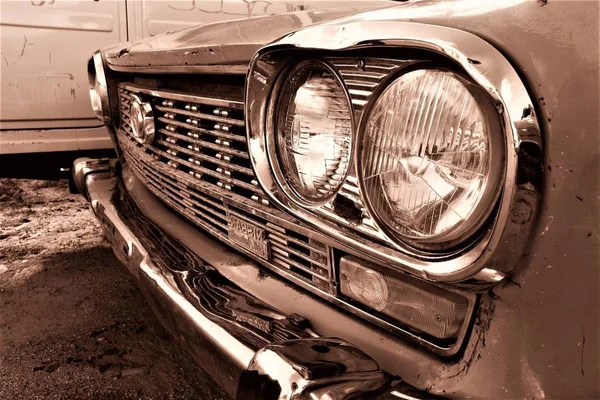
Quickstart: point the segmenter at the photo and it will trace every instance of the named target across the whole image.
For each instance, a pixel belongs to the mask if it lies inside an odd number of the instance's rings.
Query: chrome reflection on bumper
[[[73,164],[73,175],[74,181],[79,191],[85,198],[89,200],[89,196],[87,192],[86,178],[89,173],[109,172],[111,167],[111,163],[109,159],[78,158]]]
[[[321,338],[311,329],[308,321],[298,315],[285,315],[236,286],[208,264],[163,231],[141,213],[114,173],[118,168],[114,161],[105,160],[77,159],[73,166],[74,179],[78,187],[86,196],[117,256],[137,278],[143,293],[165,327],[229,394],[240,399],[332,399],[389,397],[420,398],[422,394],[383,371],[375,361],[361,350],[339,339]]]

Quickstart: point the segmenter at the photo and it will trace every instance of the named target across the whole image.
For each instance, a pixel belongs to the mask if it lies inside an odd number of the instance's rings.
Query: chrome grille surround
[[[154,194],[183,216],[230,245],[278,271],[283,271],[319,290],[332,293],[335,287],[332,276],[330,249],[311,232],[299,226],[293,219],[270,206],[256,180],[249,163],[243,116],[243,104],[238,102],[158,91],[122,83],[119,87],[121,126],[118,136],[119,144],[126,160],[136,174]],[[150,102],[155,112],[156,138],[153,144],[143,144],[135,140],[129,122],[128,110],[132,95],[144,96],[144,100]],[[232,216],[263,229],[270,248],[270,255],[268,261],[235,243],[229,236],[229,222]]]
[[[189,95],[177,92],[157,90],[128,83],[120,83],[118,87],[121,119],[117,139],[124,158],[131,169],[150,191],[182,216],[230,246],[252,258],[293,282],[362,318],[409,339],[439,354],[448,355],[456,354],[467,333],[477,297],[472,294],[460,293],[469,299],[469,309],[459,335],[453,344],[440,344],[429,341],[420,335],[362,309],[338,296],[334,249],[356,255],[354,250],[303,224],[287,213],[280,211],[268,202],[253,173],[248,155],[244,125],[240,124],[239,112],[243,110],[242,103],[233,101]],[[143,144],[134,139],[128,123],[129,97],[133,93],[153,103],[156,128],[155,144]],[[230,215],[264,229],[271,248],[268,260],[232,242],[228,233]],[[222,116],[221,112],[227,112],[227,118],[238,116],[238,121],[229,124],[229,131],[216,130],[179,120],[189,118],[192,105],[213,107]],[[235,152],[224,150],[221,158],[195,150],[194,146],[215,151],[223,146],[218,139],[225,139],[240,144],[232,148]],[[340,192],[357,201],[358,183],[351,175]],[[224,122],[213,117],[208,120],[215,124]],[[241,175],[228,174],[223,171],[246,172]],[[240,156],[237,160],[223,155]],[[188,160],[195,156],[194,163]],[[249,185],[255,189],[247,191]]]

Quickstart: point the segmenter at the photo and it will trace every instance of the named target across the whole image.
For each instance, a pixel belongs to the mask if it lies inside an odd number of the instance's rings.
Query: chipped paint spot
[[[119,58],[126,54],[129,54],[129,48],[125,48],[121,49],[117,55],[117,58]]]
[[[544,229],[540,234],[539,236],[541,236],[548,232],[550,227],[553,222],[554,218],[553,216],[546,217],[550,219],[550,220]]]

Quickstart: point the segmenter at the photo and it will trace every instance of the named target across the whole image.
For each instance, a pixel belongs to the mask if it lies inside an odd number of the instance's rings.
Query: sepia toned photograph
[[[486,399],[600,399],[600,0],[0,0],[0,399],[351,400]]]

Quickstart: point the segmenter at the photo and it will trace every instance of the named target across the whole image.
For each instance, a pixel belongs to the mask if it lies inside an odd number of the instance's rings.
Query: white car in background
[[[0,18],[1,44],[0,65],[0,176],[32,176],[55,177],[61,167],[69,167],[73,159],[85,153],[96,156],[112,152],[112,144],[105,126],[96,119],[89,100],[86,67],[89,55],[96,50],[118,42],[134,41],[162,33],[204,23],[305,10],[330,8],[340,5],[339,1],[321,0],[273,0],[269,1],[237,0],[167,0],[163,1],[129,0],[107,1],[21,0],[23,1],[1,1]],[[344,6],[361,3],[344,1]]]

